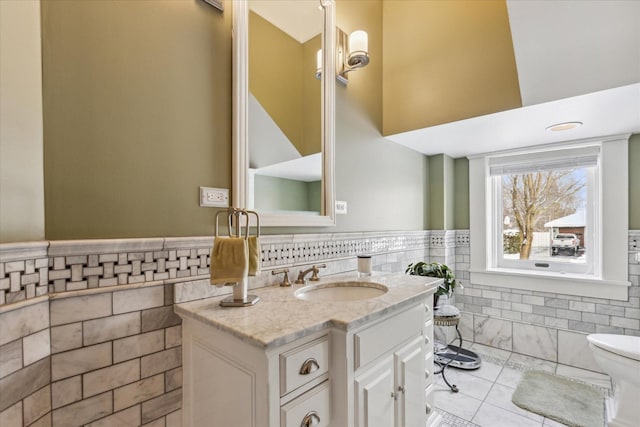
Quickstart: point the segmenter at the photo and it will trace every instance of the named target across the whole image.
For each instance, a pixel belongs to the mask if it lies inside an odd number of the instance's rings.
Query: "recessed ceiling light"
[[[552,125],[546,128],[547,131],[564,131],[573,129],[578,127],[582,125],[584,123],[577,121],[573,121],[575,122],[565,122]]]

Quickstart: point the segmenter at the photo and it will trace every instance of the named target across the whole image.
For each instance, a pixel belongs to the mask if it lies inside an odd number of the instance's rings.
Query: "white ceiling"
[[[640,132],[640,84],[632,85],[546,103],[524,107],[390,136],[388,139],[428,155],[443,153],[455,158],[484,153],[551,143],[611,135]],[[553,132],[545,130],[547,126],[568,121],[582,121],[583,125],[575,129],[562,132]]]
[[[609,135],[640,132],[640,34],[640,1],[596,0],[507,0],[511,29],[523,106],[521,108],[389,136],[388,139],[428,155],[444,153],[453,157],[459,157],[492,151]],[[574,130],[563,132],[551,132],[544,129],[550,125],[566,121],[579,121],[585,124]]]

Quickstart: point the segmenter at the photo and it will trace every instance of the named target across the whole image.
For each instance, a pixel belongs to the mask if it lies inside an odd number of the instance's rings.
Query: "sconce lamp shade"
[[[368,35],[365,31],[359,30],[350,34],[349,39],[349,53],[347,61],[348,65],[353,68],[358,68],[366,66],[369,62],[368,49]]]
[[[336,77],[338,81],[346,85],[348,81],[347,73],[359,68],[366,66],[369,62],[368,47],[368,36],[366,32],[361,30],[355,31],[347,38],[346,33],[339,28],[336,28]],[[315,78],[321,79],[323,68],[323,54],[322,49],[317,51]],[[348,51],[348,55],[344,54]]]

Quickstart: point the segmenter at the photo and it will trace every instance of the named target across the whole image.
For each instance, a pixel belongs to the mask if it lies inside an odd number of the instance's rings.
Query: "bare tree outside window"
[[[503,218],[512,218],[519,232],[515,234],[510,234],[505,242],[505,254],[507,246],[518,251],[521,260],[529,260],[533,243],[534,232],[545,231],[544,223],[573,213],[585,203],[586,174],[584,169],[573,169],[571,170],[555,170],[521,174],[503,175],[502,183]]]

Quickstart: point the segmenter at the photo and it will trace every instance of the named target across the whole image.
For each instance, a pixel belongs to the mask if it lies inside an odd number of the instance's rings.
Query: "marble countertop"
[[[319,282],[309,282],[309,285],[340,281],[358,281],[379,283],[387,287],[389,291],[384,294],[370,299],[354,301],[306,301],[296,298],[294,293],[304,285],[294,285],[290,287],[274,286],[251,290],[250,294],[259,296],[260,300],[256,305],[245,307],[223,307],[218,304],[223,297],[210,298],[175,305],[174,310],[179,316],[196,320],[233,335],[258,347],[269,348],[286,344],[308,334],[330,327],[349,330],[415,303],[434,293],[442,279],[412,275],[375,273],[371,276],[358,278],[356,272],[324,276]]]

